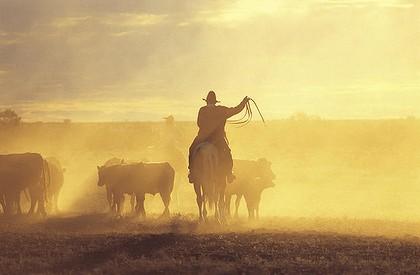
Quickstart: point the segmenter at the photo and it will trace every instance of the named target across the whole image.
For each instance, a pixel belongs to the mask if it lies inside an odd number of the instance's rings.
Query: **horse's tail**
[[[209,210],[213,210],[216,200],[217,200],[216,195],[216,182],[217,176],[216,178],[217,168],[217,159],[216,155],[212,154],[210,155],[209,155],[207,159],[208,175],[209,185],[208,190],[209,188],[208,200]]]

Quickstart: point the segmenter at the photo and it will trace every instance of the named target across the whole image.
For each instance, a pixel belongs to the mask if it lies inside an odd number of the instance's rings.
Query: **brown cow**
[[[173,189],[175,172],[168,162],[158,163],[150,163],[138,162],[140,163],[122,164],[98,167],[98,186],[106,185],[111,194],[116,205],[118,215],[121,215],[123,199],[124,194],[136,194],[137,203],[136,208],[136,212],[145,217],[144,201],[146,192],[147,193],[154,195],[159,192],[165,207],[163,215],[168,217],[169,213],[169,206],[171,193]]]
[[[256,161],[244,160],[234,160],[234,169],[236,180],[232,183],[227,185],[226,192],[226,206],[228,215],[230,215],[230,204],[232,196],[236,194],[235,211],[235,217],[238,217],[238,210],[241,198],[244,197],[247,205],[249,219],[259,218],[259,207],[262,191],[267,188],[274,187],[273,181],[276,177],[272,171],[270,162],[263,158]]]
[[[28,214],[33,214],[38,203],[38,212],[46,216],[44,201],[47,187],[47,183],[44,162],[42,156],[36,153],[25,153],[23,154],[18,154],[0,155],[0,193],[3,193],[2,205],[6,214],[12,214],[16,209],[19,214],[21,212],[19,200],[21,192],[28,188],[31,200],[31,206]]]
[[[58,159],[52,157],[48,157],[50,158],[45,159],[48,169],[49,169],[47,177],[49,176],[49,181],[50,183],[47,189],[47,199],[48,197],[47,203],[49,210],[52,212],[59,213],[58,204],[58,198],[62,187],[64,183],[64,175],[65,169],[61,165]]]

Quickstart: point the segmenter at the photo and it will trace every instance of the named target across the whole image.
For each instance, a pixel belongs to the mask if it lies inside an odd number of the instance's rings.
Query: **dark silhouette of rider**
[[[219,154],[219,159],[221,163],[221,167],[225,169],[228,182],[232,182],[235,178],[232,173],[233,161],[225,131],[225,126],[227,119],[241,112],[244,108],[249,100],[249,98],[245,97],[240,104],[235,107],[228,107],[216,105],[220,101],[217,101],[215,91],[210,91],[205,99],[207,105],[200,108],[198,115],[197,122],[199,129],[198,134],[189,149],[189,167],[190,171],[189,178],[190,183],[193,183],[195,179],[192,163],[196,147],[203,142],[209,142],[213,144],[217,147]]]

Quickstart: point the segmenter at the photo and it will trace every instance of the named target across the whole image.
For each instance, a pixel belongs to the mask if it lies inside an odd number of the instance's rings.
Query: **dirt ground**
[[[420,226],[416,224],[410,224],[373,221],[287,219],[268,219],[251,224],[244,220],[233,222],[228,226],[221,226],[213,224],[198,224],[192,217],[176,216],[169,220],[162,220],[151,218],[145,221],[129,218],[116,219],[102,214],[58,217],[45,219],[29,219],[25,217],[10,219],[0,218],[0,274],[63,273],[128,274],[132,273],[203,274],[239,273],[260,274],[265,273],[288,274],[304,273],[308,274],[345,273],[381,274],[386,273],[414,273],[420,270],[420,240],[416,236]]]

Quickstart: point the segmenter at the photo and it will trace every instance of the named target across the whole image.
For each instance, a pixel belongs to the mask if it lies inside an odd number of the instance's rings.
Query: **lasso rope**
[[[239,127],[243,127],[245,126],[252,120],[253,114],[250,102],[251,101],[254,105],[258,112],[264,124],[265,124],[265,120],[256,102],[251,98],[248,99],[250,100],[246,103],[245,108],[245,112],[243,116],[239,119],[232,120],[228,120],[229,125],[230,124],[239,125]]]

